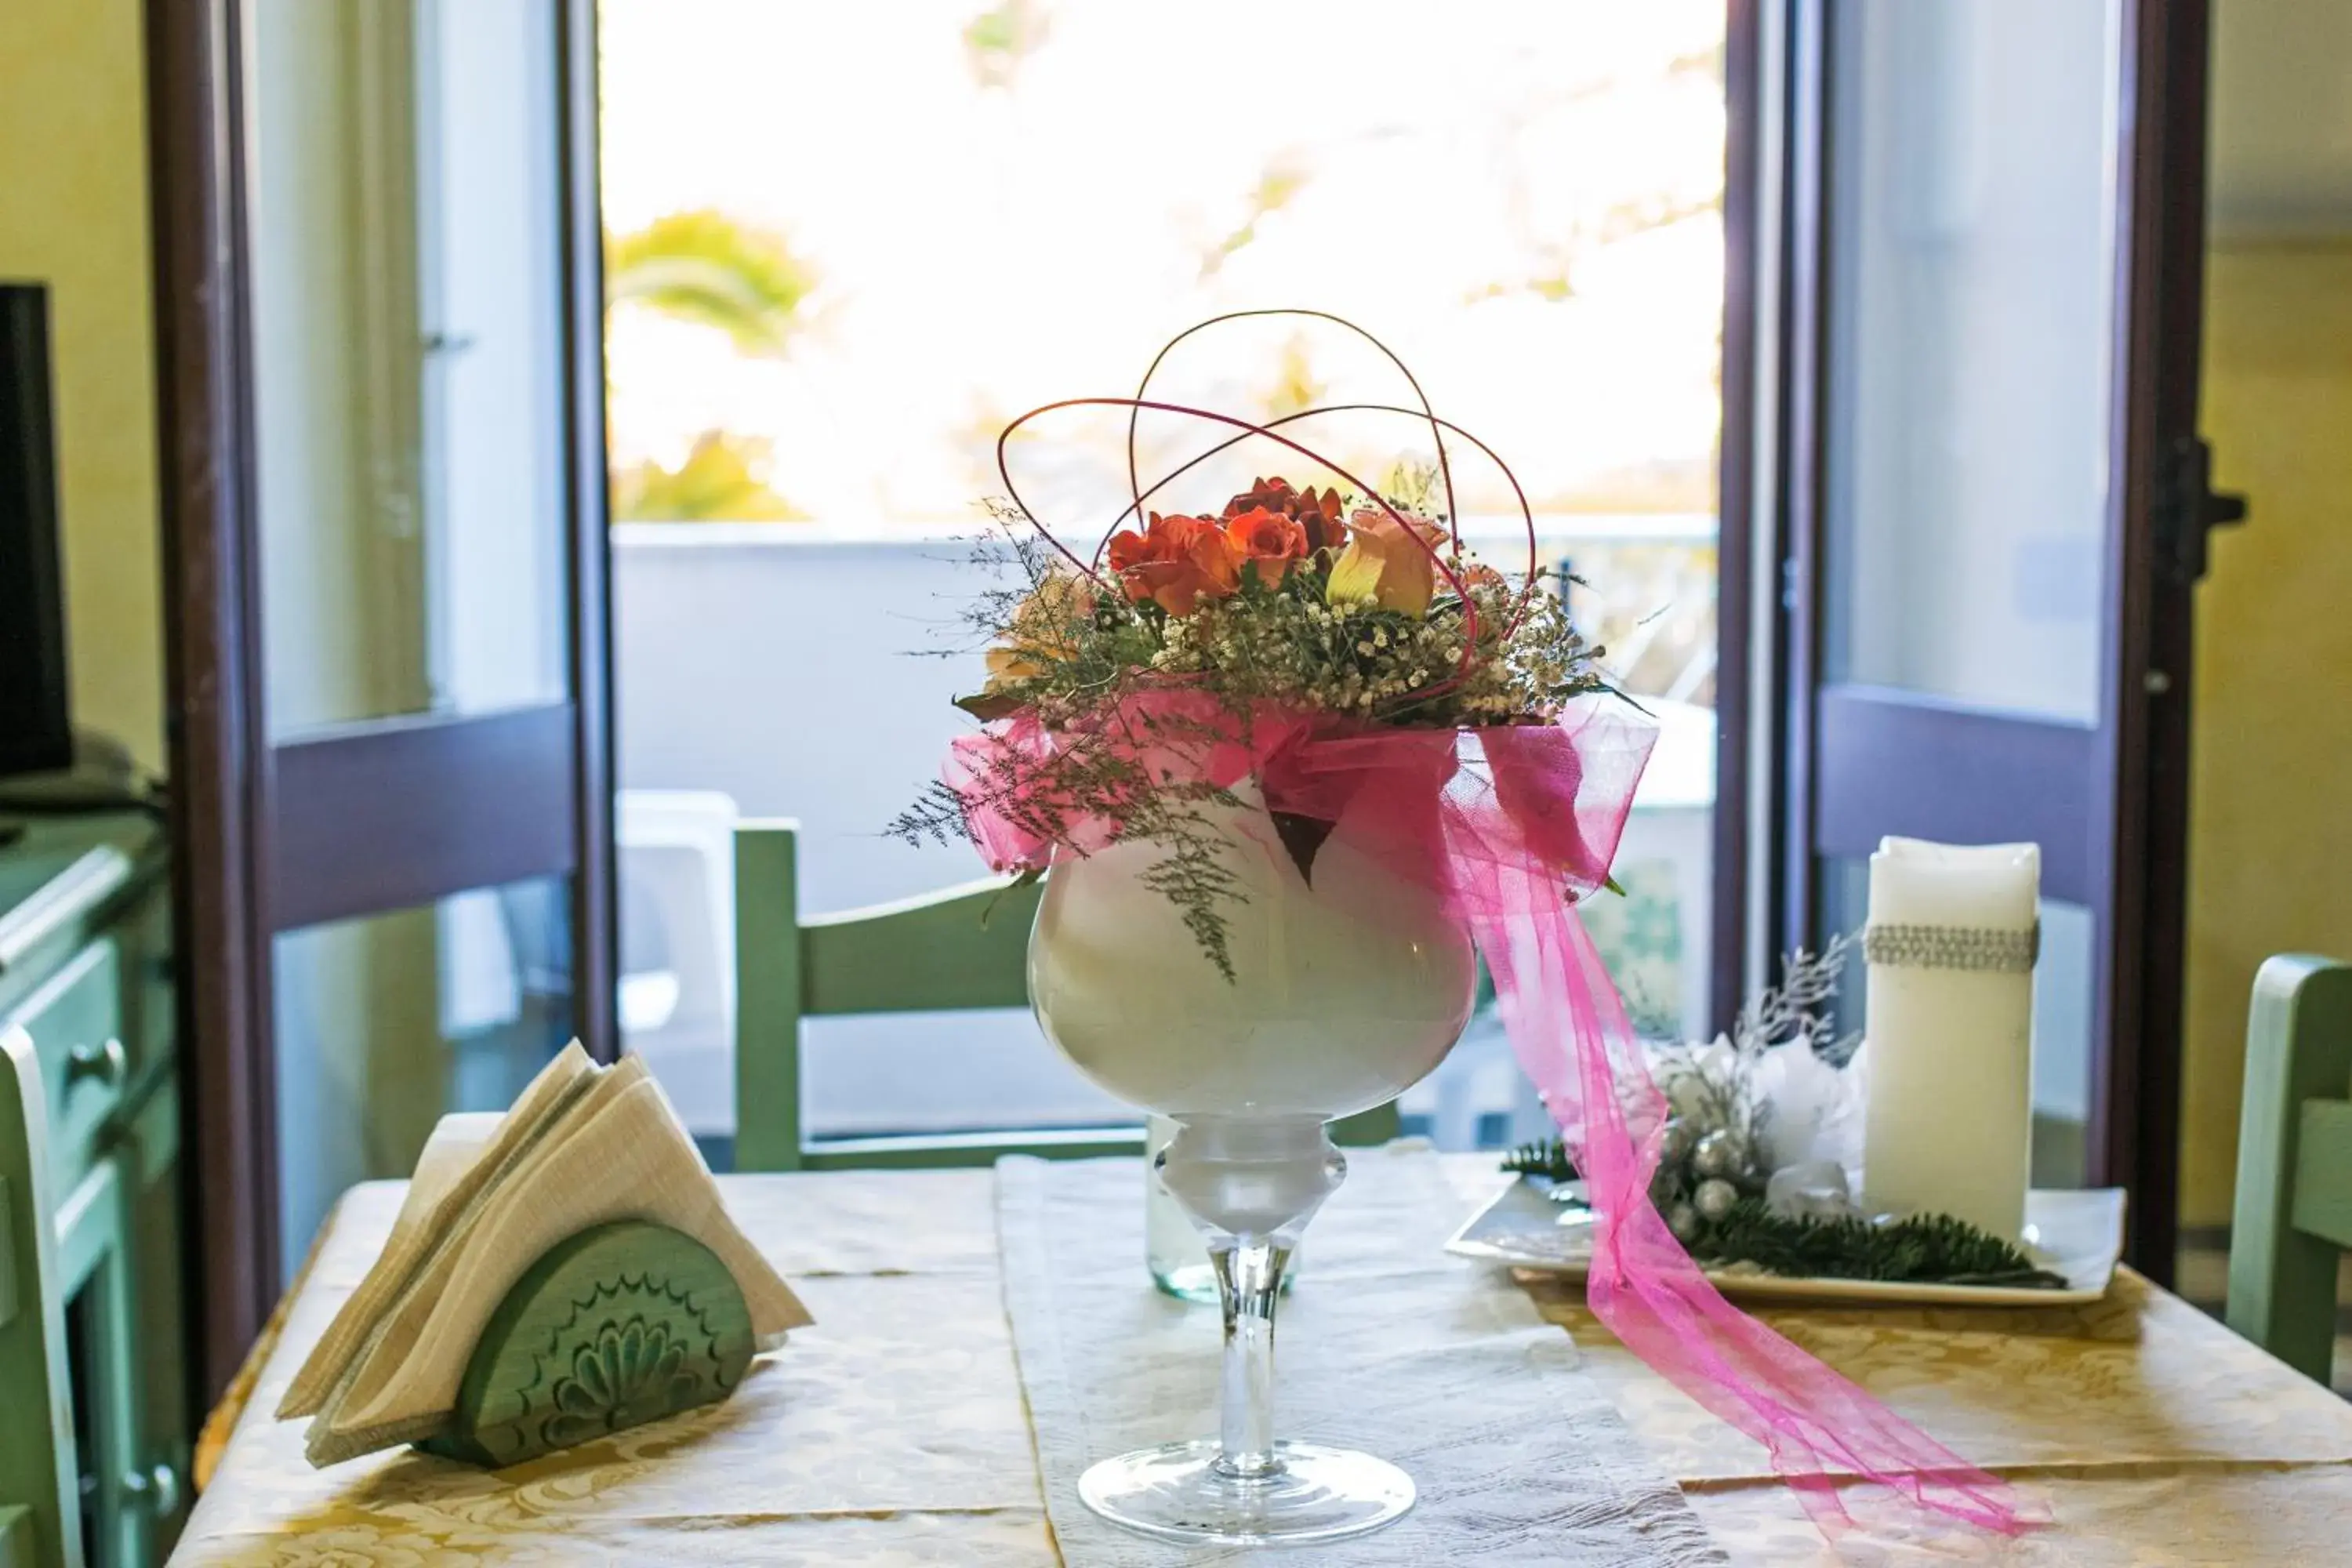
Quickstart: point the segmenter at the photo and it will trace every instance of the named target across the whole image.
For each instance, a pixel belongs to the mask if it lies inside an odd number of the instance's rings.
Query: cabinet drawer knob
[[[110,1037],[100,1046],[81,1045],[71,1048],[66,1066],[65,1086],[68,1089],[87,1079],[107,1087],[120,1086],[128,1075],[128,1058],[125,1047],[119,1038]]]
[[[165,1518],[176,1512],[179,1505],[181,1489],[177,1471],[170,1463],[158,1463],[146,1470],[131,1469],[122,1477],[121,1487],[125,1495],[142,1500],[153,1518]]]

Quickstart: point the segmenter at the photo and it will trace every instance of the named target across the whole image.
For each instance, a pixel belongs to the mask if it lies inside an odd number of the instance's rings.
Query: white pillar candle
[[[2030,1163],[2032,967],[2038,946],[2039,847],[2030,844],[1960,847],[1887,837],[1871,860],[1866,1011],[1869,1069],[1863,1180],[1866,1201],[1874,1210],[1946,1212],[2011,1241],[2021,1234]]]

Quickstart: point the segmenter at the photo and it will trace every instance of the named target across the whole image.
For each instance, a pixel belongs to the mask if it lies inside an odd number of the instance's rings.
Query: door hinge
[[[2158,568],[2172,582],[2192,585],[2206,574],[2209,564],[2209,536],[2212,528],[2240,523],[2247,517],[2247,500],[2242,495],[2217,492],[2211,487],[2211,449],[2205,439],[2192,435],[2177,438],[2162,455],[2153,500],[2153,524]]]

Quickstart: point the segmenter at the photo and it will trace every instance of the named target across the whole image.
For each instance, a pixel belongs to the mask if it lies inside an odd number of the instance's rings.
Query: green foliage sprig
[[[1880,1224],[1860,1216],[1790,1216],[1771,1212],[1762,1199],[1742,1198],[1720,1220],[1706,1221],[1689,1247],[1696,1260],[1717,1266],[1746,1264],[1780,1277],[1839,1279],[1888,1282],[2046,1289],[2063,1288],[2066,1279],[2036,1265],[2020,1247],[1949,1215],[1916,1215]]]
[[[1578,1180],[1581,1174],[1568,1154],[1561,1140],[1556,1139],[1521,1145],[1507,1152],[1503,1161],[1501,1169],[1513,1173],[1538,1176],[1557,1182]]]
[[[755,356],[780,357],[803,325],[799,310],[819,282],[813,265],[794,251],[782,235],[742,223],[714,208],[669,213],[637,230],[606,238],[604,265],[607,307],[641,303],[676,318],[723,331],[740,352]]]

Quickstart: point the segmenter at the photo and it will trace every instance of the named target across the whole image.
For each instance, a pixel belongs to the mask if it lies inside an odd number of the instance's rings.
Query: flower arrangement
[[[1439,516],[1425,515],[1427,472],[1399,465],[1400,494],[1347,500],[1336,489],[1299,490],[1283,478],[1261,479],[1213,515],[1149,515],[1144,528],[1114,531],[1107,544],[1108,584],[1044,548],[1017,552],[1025,583],[1014,597],[988,600],[982,626],[991,637],[988,685],[961,705],[987,720],[1033,706],[1056,728],[1068,729],[1151,686],[1204,691],[1240,701],[1270,700],[1376,724],[1448,728],[1486,723],[1550,721],[1572,698],[1605,688],[1591,648],[1570,624],[1559,576],[1541,572],[1516,582],[1466,555]]]
[[[1165,850],[1155,885],[1179,907],[1209,962],[1232,976],[1224,903],[1237,895],[1212,853],[1202,812],[1238,800],[1209,758],[1272,715],[1313,737],[1555,725],[1577,699],[1608,690],[1600,648],[1586,642],[1570,619],[1564,576],[1535,564],[1531,517],[1528,567],[1508,575],[1469,553],[1450,515],[1446,423],[1424,413],[1438,443],[1437,462],[1396,461],[1381,488],[1299,485],[1282,476],[1261,478],[1211,513],[1155,512],[1141,489],[1091,561],[1079,559],[1039,528],[1016,496],[990,503],[1004,538],[992,555],[1013,570],[1013,584],[981,595],[966,618],[986,644],[987,682],[958,705],[995,728],[992,744],[965,749],[960,769],[892,822],[890,832],[910,842],[970,837],[998,869],[1040,875],[1055,853],[1086,853],[1108,840],[1149,840]],[[1273,806],[1284,846],[1305,877],[1333,822]],[[1180,408],[1274,437],[1276,427]]]

